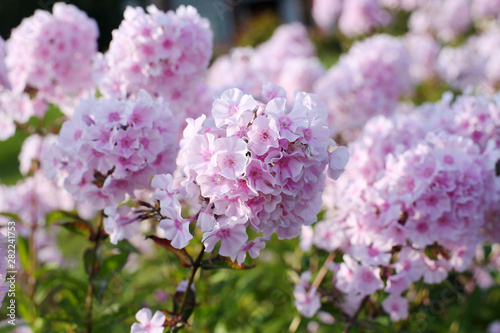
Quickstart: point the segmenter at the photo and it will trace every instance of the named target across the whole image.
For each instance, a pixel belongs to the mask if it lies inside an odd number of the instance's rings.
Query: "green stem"
[[[37,260],[36,251],[35,234],[37,227],[35,224],[31,229],[28,242],[29,242],[29,253],[30,261],[31,265],[27,273],[28,277],[28,289],[29,287],[28,293],[29,297],[33,299],[35,293],[36,283],[35,271],[36,271]]]
[[[88,288],[86,298],[86,310],[87,314],[86,317],[86,321],[87,333],[92,333],[92,303],[93,299],[94,287],[93,281],[97,272],[97,254],[99,247],[100,240],[103,229],[103,220],[104,214],[102,210],[98,217],[98,222],[96,236],[94,241],[94,245],[92,253],[91,262],[91,266],[89,274],[88,283]]]
[[[188,294],[192,284],[194,280],[194,277],[198,269],[201,265],[201,262],[205,251],[205,247],[202,243],[202,248],[192,267],[186,290],[183,295],[183,296],[179,310],[179,314],[182,314],[186,305]]]

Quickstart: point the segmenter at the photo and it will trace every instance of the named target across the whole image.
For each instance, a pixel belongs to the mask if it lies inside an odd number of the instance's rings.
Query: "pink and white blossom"
[[[181,6],[175,11],[164,12],[152,5],[145,10],[140,7],[127,7],[124,13],[124,19],[117,30],[113,30],[113,39],[108,50],[103,56],[102,73],[99,83],[100,91],[107,97],[122,98],[137,97],[141,89],[145,90],[155,98],[161,97],[168,101],[174,116],[183,122],[187,114],[194,113],[197,117],[210,101],[210,92],[201,81],[205,73],[212,55],[213,41],[213,34],[208,20],[200,16],[195,8],[191,6]]]
[[[287,103],[286,99],[280,97],[274,98],[265,104],[258,102],[238,89],[232,89],[225,92],[213,104],[213,118],[200,117],[196,120],[188,120],[177,161],[182,177],[177,193],[157,191],[162,209],[177,204],[171,197],[176,195],[196,198],[201,195],[201,200],[193,211],[197,216],[197,226],[201,228],[206,249],[211,252],[220,241],[219,253],[241,263],[248,252],[252,258],[256,257],[272,234],[277,233],[279,238],[292,238],[298,236],[301,227],[314,222],[321,206],[321,193],[325,179],[324,171],[330,161],[329,150],[336,147],[326,123],[326,112],[323,105],[313,96],[303,93],[296,93],[294,103]],[[338,173],[343,172],[349,154],[339,154],[338,160],[334,164]],[[263,235],[249,240],[247,228],[251,228]],[[155,184],[162,189],[169,183],[156,178]]]
[[[164,324],[166,318],[165,314],[160,311],[156,311],[154,316],[149,308],[142,308],[136,315],[136,320],[139,321],[131,325],[131,333],[162,333],[164,330],[163,324]]]
[[[13,92],[20,94],[31,89],[36,89],[36,98],[33,103],[38,100],[59,105],[66,114],[71,115],[74,107],[80,98],[88,97],[95,92],[95,86],[93,78],[93,60],[97,52],[97,40],[99,33],[97,23],[83,12],[74,6],[60,2],[54,4],[52,14],[38,9],[33,16],[24,19],[18,27],[13,30],[10,38],[6,43],[7,54],[5,59]]]
[[[133,195],[133,190],[149,188],[152,175],[173,171],[175,167],[174,159],[178,150],[177,138],[178,132],[178,125],[166,103],[161,99],[154,99],[144,91],[141,91],[137,99],[128,101],[112,99],[97,100],[93,99],[85,100],[77,107],[73,116],[62,125],[57,144],[52,146],[53,154],[46,155],[47,174],[64,182],[65,187],[77,201],[91,202],[97,210],[109,206],[116,206],[124,199],[126,194]]]

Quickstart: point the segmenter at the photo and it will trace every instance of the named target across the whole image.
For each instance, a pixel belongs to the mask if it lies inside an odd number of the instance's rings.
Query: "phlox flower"
[[[309,285],[308,282],[311,277],[311,272],[305,272],[301,274],[300,283],[295,286],[293,294],[295,299],[294,304],[298,311],[304,316],[309,318],[313,316],[319,310],[321,306],[319,293],[317,293],[316,288]]]
[[[107,207],[103,210],[107,217],[103,220],[104,229],[110,236],[110,240],[112,244],[117,244],[117,242],[123,239],[127,239],[132,237],[138,234],[140,228],[139,223],[133,223],[138,221],[134,215],[134,213],[130,207],[126,205],[118,208],[112,207]]]
[[[391,321],[395,322],[397,321],[406,319],[408,316],[408,309],[409,307],[407,299],[396,294],[391,294],[382,302],[382,306],[384,310],[390,315]]]
[[[278,130],[274,119],[266,117],[262,115],[256,118],[253,123],[252,129],[247,133],[249,140],[249,149],[253,152],[260,156],[269,150],[270,146],[276,148],[279,146],[278,141]]]
[[[221,175],[228,179],[233,180],[240,176],[244,173],[247,161],[246,155],[247,149],[247,144],[242,139],[235,137],[231,137],[229,138],[220,138],[216,140],[214,148],[217,152],[217,164],[220,169],[220,175]]]
[[[266,239],[259,237],[258,237],[253,240],[246,243],[246,245],[242,247],[236,255],[231,256],[231,260],[235,261],[241,264],[245,261],[247,251],[249,253],[250,257],[255,259],[259,256],[260,252],[265,246],[265,241],[270,239]]]
[[[384,284],[380,276],[380,268],[376,268],[366,267],[360,266],[355,270],[353,283],[355,290],[365,295],[369,295],[383,288]]]
[[[161,213],[167,215],[167,218],[160,221],[159,227],[163,230],[165,234],[165,238],[171,241],[172,246],[176,248],[182,248],[186,247],[189,242],[193,237],[189,231],[189,221],[182,218],[181,213],[181,207],[179,203],[177,203],[170,207],[175,209],[169,209],[167,208]]]
[[[246,231],[246,227],[242,224],[235,223],[233,226],[229,225],[223,226],[217,224],[211,232],[205,233],[203,237],[203,241],[208,252],[212,251],[219,239],[221,243],[219,251],[219,254],[223,256],[232,256],[238,253],[239,250],[243,247],[245,243],[248,238]]]
[[[214,102],[212,110],[212,114],[218,127],[224,125],[235,124],[236,122],[245,111],[253,111],[257,107],[257,103],[252,96],[244,94],[240,89],[232,89],[224,92],[221,97]]]
[[[161,311],[156,311],[153,317],[151,310],[147,308],[143,308],[136,314],[136,318],[139,323],[134,323],[131,328],[131,333],[162,333],[164,330],[163,324],[164,324],[166,317]]]
[[[211,119],[203,116],[195,120],[189,119],[180,144],[181,148],[177,161],[180,170],[179,185],[174,194],[169,190],[162,192],[169,185],[165,180],[155,179],[155,185],[162,189],[156,193],[162,210],[177,203],[171,197],[197,198],[197,204],[193,211],[197,218],[197,226],[203,231],[203,240],[207,251],[212,251],[220,240],[219,254],[243,262],[248,251],[252,258],[256,257],[272,234],[276,232],[279,238],[292,238],[298,236],[303,225],[308,225],[316,221],[316,217],[321,208],[321,193],[326,176],[324,172],[329,162],[328,152],[336,147],[326,123],[327,114],[324,106],[315,96],[297,91],[293,104],[281,97],[273,98],[265,104],[257,101],[251,96],[236,88],[224,92],[213,104]],[[336,166],[340,174],[347,163],[348,155],[340,153]],[[253,239],[248,239],[247,227],[263,234]],[[267,88],[274,90],[280,95],[278,87],[267,85]]]

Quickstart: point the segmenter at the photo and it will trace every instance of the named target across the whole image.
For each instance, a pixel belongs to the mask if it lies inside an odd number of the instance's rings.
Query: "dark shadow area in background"
[[[33,15],[36,9],[52,11],[52,7],[55,2],[66,2],[74,5],[81,10],[86,12],[88,16],[96,20],[99,26],[100,35],[99,42],[99,47],[100,51],[105,51],[111,40],[111,32],[118,27],[123,17],[123,11],[126,5],[127,1],[119,0],[29,0],[0,0],[0,34],[4,39],[8,39],[12,29],[20,24],[23,18],[29,17]],[[147,0],[134,0],[133,5],[145,5]]]

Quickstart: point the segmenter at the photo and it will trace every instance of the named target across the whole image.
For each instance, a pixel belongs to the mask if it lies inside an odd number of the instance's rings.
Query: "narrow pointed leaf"
[[[31,267],[33,264],[30,259],[30,248],[29,250],[30,245],[28,239],[22,237],[18,237],[17,240],[17,249],[19,257],[20,262],[25,271],[33,271],[33,268]],[[10,267],[9,266],[9,270],[15,270]]]
[[[85,271],[88,274],[86,275],[90,275],[92,263],[92,256],[93,250],[91,249],[86,249],[84,253],[84,260],[83,260]]]
[[[46,223],[49,224],[62,223],[69,222],[73,222],[77,221],[82,222],[88,222],[77,215],[79,214],[61,210],[56,210],[49,213],[45,216]]]
[[[6,217],[12,221],[21,222],[21,221],[20,217],[16,214],[7,212],[1,212],[0,215]]]
[[[183,267],[192,267],[194,263],[193,259],[191,257],[187,252],[185,249],[178,249],[173,247],[168,239],[161,238],[154,236],[149,236],[145,238],[151,239],[157,244],[165,248],[175,254],[178,258],[180,262]]]
[[[90,240],[92,240],[96,237],[90,226],[88,223],[82,221],[80,222],[74,222],[58,223],[58,225],[63,227],[69,231],[83,236]]]

